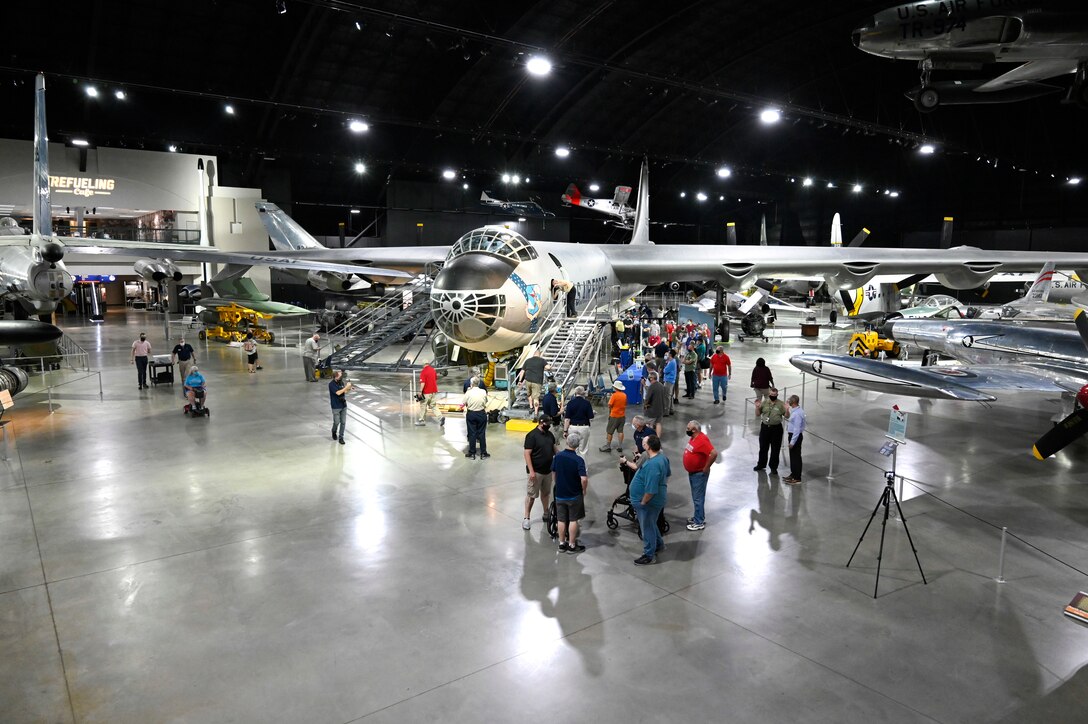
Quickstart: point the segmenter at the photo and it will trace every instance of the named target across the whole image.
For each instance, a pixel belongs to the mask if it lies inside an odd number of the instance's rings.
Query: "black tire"
[[[611,510],[607,514],[606,524],[609,529],[614,530],[618,529],[619,524],[615,516]]]
[[[553,498],[549,506],[549,518],[546,526],[549,534],[552,539],[556,539],[558,535],[558,526],[556,506],[555,500]]]
[[[940,94],[935,88],[927,86],[921,88],[916,95],[914,99],[914,104],[917,110],[923,113],[930,113],[936,110],[940,104]]]
[[[205,330],[200,330],[198,333],[198,339],[202,341],[205,340],[207,335]]]
[[[668,520],[664,518],[658,521],[658,527],[661,534],[667,534],[671,528],[670,524]]]

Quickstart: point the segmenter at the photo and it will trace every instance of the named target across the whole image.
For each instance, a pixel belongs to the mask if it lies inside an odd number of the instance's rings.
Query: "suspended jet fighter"
[[[1088,14],[1082,1],[1020,0],[929,0],[891,7],[863,21],[852,33],[853,45],[865,52],[894,59],[918,61],[922,83],[907,93],[921,112],[932,112],[940,105],[1000,103],[1018,101],[1062,90],[1064,86],[1043,82],[1066,75],[1075,75],[1066,99],[1088,109]],[[1018,63],[1016,67],[993,79],[933,81],[931,75],[934,70],[974,71],[993,63]]]

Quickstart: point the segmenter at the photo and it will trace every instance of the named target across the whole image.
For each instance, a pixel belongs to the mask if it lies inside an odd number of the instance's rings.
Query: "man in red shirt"
[[[725,401],[726,397],[728,382],[731,375],[731,361],[728,355],[724,353],[723,348],[719,345],[709,359],[711,368],[712,384],[714,399],[714,404],[719,404],[719,388],[721,395],[721,401]]]
[[[419,417],[415,424],[417,426],[425,426],[427,413],[429,410],[438,419],[440,427],[444,427],[445,418],[439,410],[436,403],[438,393],[437,376],[436,369],[427,362],[420,372],[419,380],[421,393],[423,398],[420,404],[420,412]]]
[[[686,432],[690,439],[683,454],[683,466],[689,475],[694,511],[693,517],[688,519],[687,529],[691,531],[699,531],[705,528],[704,506],[709,470],[716,460],[718,453],[705,433],[701,432],[701,424],[696,420],[690,420]]]

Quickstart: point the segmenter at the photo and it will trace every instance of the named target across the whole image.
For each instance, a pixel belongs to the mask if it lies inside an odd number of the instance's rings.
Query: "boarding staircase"
[[[424,273],[410,283],[389,289],[378,301],[327,332],[330,338],[346,337],[349,341],[327,358],[323,365],[346,370],[363,370],[375,372],[399,372],[417,369],[422,366],[417,364],[418,359],[429,346],[429,335],[425,331],[426,326],[433,320],[429,300],[433,276]],[[376,354],[406,338],[410,339],[398,357],[377,362],[372,359]]]
[[[578,317],[569,318],[565,316],[564,304],[556,304],[525,349],[517,364],[519,368],[532,352],[539,348],[550,365],[550,372],[561,393],[565,392],[575,381],[578,374],[589,361],[599,358],[602,346],[608,343],[609,337],[606,330],[611,320],[607,311],[598,310],[597,292],[590,296]]]

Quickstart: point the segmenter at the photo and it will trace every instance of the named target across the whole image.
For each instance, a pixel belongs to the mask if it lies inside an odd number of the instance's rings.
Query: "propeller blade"
[[[1053,455],[1083,435],[1088,432],[1088,409],[1082,408],[1075,411],[1055,426],[1038,440],[1033,447],[1033,454],[1038,460],[1043,460]]]
[[[1074,324],[1083,342],[1088,346],[1088,315],[1083,308],[1078,308],[1074,315]]]

